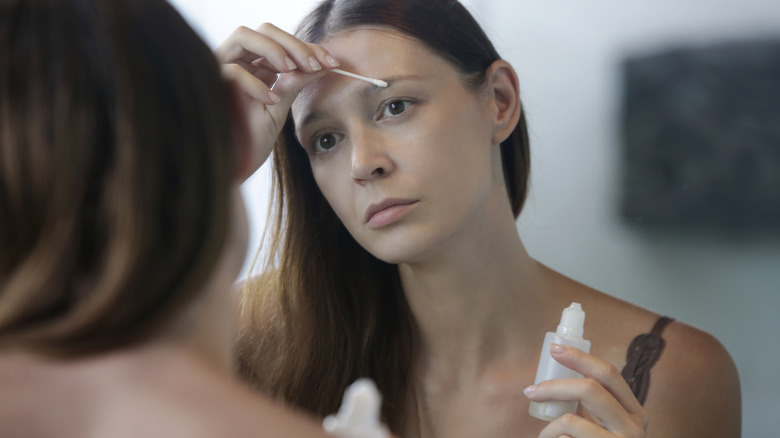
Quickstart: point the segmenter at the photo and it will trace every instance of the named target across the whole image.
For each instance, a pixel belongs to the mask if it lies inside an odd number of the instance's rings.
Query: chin
[[[424,260],[429,253],[431,248],[435,246],[430,240],[418,235],[413,235],[410,233],[391,233],[377,239],[373,239],[369,242],[362,242],[360,245],[375,257],[389,264],[406,264],[419,262]]]
[[[377,258],[389,264],[393,264],[395,265],[413,263],[422,257],[415,257],[414,252],[399,250],[384,250],[382,251],[368,251]]]

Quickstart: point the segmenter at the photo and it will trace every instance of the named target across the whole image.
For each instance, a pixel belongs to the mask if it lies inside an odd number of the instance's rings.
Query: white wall
[[[651,2],[581,1],[518,2],[485,0],[480,3],[480,13],[503,53],[520,72],[522,92],[532,132],[533,168],[532,197],[518,224],[530,252],[543,262],[601,290],[695,325],[716,335],[735,357],[743,384],[744,436],[780,436],[780,376],[780,342],[773,337],[780,329],[776,313],[780,308],[780,238],[755,240],[647,236],[623,225],[618,218],[619,152],[617,117],[619,109],[619,64],[625,53],[646,52],[677,44],[699,44],[726,39],[770,35],[780,37],[780,1],[655,0]]]
[[[780,407],[780,320],[776,315],[780,310],[780,237],[757,240],[649,237],[623,225],[617,215],[619,148],[618,137],[619,63],[626,53],[655,50],[671,44],[699,44],[721,39],[765,35],[780,36],[780,2],[773,0],[655,0],[651,2],[625,2],[598,0],[519,1],[515,0],[474,0],[466,3],[474,12],[503,54],[518,70],[532,137],[533,170],[531,198],[517,225],[532,255],[555,269],[609,293],[702,328],[718,337],[736,360],[743,386],[743,430],[746,437],[778,436]],[[255,26],[269,20],[290,31],[314,0],[261,1],[255,0],[178,0],[174,1],[213,47],[239,25]],[[263,170],[244,186],[254,227],[262,227],[267,201],[268,168]]]

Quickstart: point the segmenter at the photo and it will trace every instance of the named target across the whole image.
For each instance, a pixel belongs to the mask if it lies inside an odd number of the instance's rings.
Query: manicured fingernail
[[[275,93],[274,92],[269,90],[267,93],[268,98],[275,103],[277,103],[281,100],[279,96]]]
[[[330,55],[326,55],[326,57],[325,57],[327,61],[331,66],[336,67],[340,66],[340,63]]]
[[[291,58],[287,57],[285,57],[285,63],[289,70],[295,70],[297,67],[295,63]]]
[[[312,56],[310,56],[308,60],[309,64],[314,71],[318,71],[322,69],[322,67],[320,63]]]
[[[533,394],[537,390],[537,386],[536,385],[532,385],[527,387],[523,390],[523,391],[526,396],[529,396]]]
[[[556,354],[560,354],[564,352],[565,351],[565,347],[561,345],[557,344],[551,344],[550,349],[551,353]]]

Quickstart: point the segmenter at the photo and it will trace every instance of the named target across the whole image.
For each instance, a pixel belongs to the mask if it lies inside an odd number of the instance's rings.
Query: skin
[[[241,269],[247,249],[248,225],[240,185],[266,158],[270,149],[266,129],[275,122],[266,103],[250,99],[236,80],[231,80],[233,85],[232,109],[237,152],[242,159],[236,171],[232,194],[232,224],[224,252],[210,279],[196,298],[151,339],[135,346],[95,355],[67,360],[41,357],[20,351],[0,351],[0,436],[7,437],[194,437],[327,437],[318,422],[297,414],[248,388],[233,376],[232,345],[236,335],[237,295],[227,294]],[[247,112],[260,116],[248,124]],[[277,111],[284,114],[281,104]]]
[[[443,252],[465,220],[473,220],[487,208],[488,199],[496,184],[494,168],[500,166],[500,160],[490,150],[490,143],[481,140],[491,138],[491,128],[487,116],[487,96],[477,95],[461,86],[459,76],[442,60],[415,66],[415,62],[423,53],[419,46],[394,33],[375,31],[357,31],[323,44],[342,59],[351,50],[338,47],[339,42],[362,48],[361,55],[374,55],[365,68],[345,61],[345,67],[367,75],[380,76],[390,84],[385,89],[337,75],[328,75],[316,80],[303,91],[292,108],[296,122],[311,117],[312,123],[296,124],[298,137],[307,147],[315,178],[321,190],[347,228],[360,244],[381,259],[394,263],[428,260],[435,253]],[[366,213],[370,206],[395,197],[414,203],[405,219],[392,226],[373,229],[365,223]],[[372,50],[378,39],[388,40],[387,50],[377,53]],[[327,150],[312,143],[323,141],[323,136],[336,144]],[[409,56],[397,56],[398,50],[403,50]],[[477,191],[480,196],[467,196]]]
[[[232,376],[232,352],[230,346],[235,336],[236,303],[226,294],[240,269],[245,254],[247,233],[246,218],[237,180],[234,190],[234,221],[233,232],[222,261],[200,296],[185,309],[160,333],[152,339],[139,345],[93,356],[69,360],[40,357],[22,352],[0,352],[0,385],[4,388],[0,401],[0,437],[160,437],[183,436],[200,438],[215,437],[269,437],[276,436],[327,437],[314,420],[297,415],[246,387]]]
[[[403,287],[421,334],[421,354],[415,370],[417,384],[409,400],[410,418],[416,419],[395,433],[408,437],[681,437],[740,436],[740,403],[738,375],[730,356],[713,337],[675,321],[665,330],[666,350],[653,370],[650,395],[644,407],[640,406],[618,371],[624,365],[626,348],[634,336],[648,332],[659,315],[621,301],[580,284],[538,263],[526,252],[515,226],[501,172],[499,145],[514,129],[520,114],[516,73],[506,61],[497,61],[488,69],[485,87],[475,91],[464,86],[454,68],[418,42],[392,30],[360,27],[328,38],[319,45],[290,43],[290,36],[267,24],[257,32],[241,32],[241,47],[285,48],[293,59],[332,57],[346,70],[390,82],[388,89],[377,89],[365,82],[300,68],[282,75],[276,83],[256,72],[248,94],[262,97],[272,84],[284,106],[297,97],[292,107],[299,139],[308,152],[316,182],[338,216],[361,245],[381,259],[398,264]],[[593,342],[591,355],[567,348],[552,353],[556,360],[586,376],[582,379],[549,381],[533,386],[543,333],[554,330],[562,309],[575,300],[587,311],[586,337]],[[548,423],[528,415],[529,401],[579,400],[581,411]],[[371,207],[388,199],[401,199],[407,206],[388,213],[392,219],[378,224],[365,220]],[[273,51],[253,51],[249,65],[263,65],[281,57]]]

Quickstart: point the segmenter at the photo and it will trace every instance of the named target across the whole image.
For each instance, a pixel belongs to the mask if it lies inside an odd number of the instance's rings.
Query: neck
[[[215,367],[227,373],[232,372],[233,364],[233,353],[232,348],[236,335],[237,326],[236,322],[238,305],[238,292],[232,284],[233,277],[232,270],[217,269],[211,280],[206,284],[205,289],[161,334],[160,341],[169,345],[176,345],[189,350]]]
[[[528,255],[518,235],[513,215],[509,214],[485,214],[492,219],[481,223],[458,242],[450,242],[447,247],[420,263],[399,265],[399,271],[403,287],[420,334],[421,346],[420,364],[425,372],[458,380],[475,379],[495,362],[516,361],[538,354],[538,327],[544,326],[538,312],[542,296],[540,265]]]
[[[225,372],[233,372],[233,347],[237,334],[237,322],[239,303],[239,289],[234,283],[243,263],[246,251],[246,216],[238,183],[231,192],[234,199],[233,205],[231,230],[220,259],[198,297],[182,311],[163,332],[161,337],[163,341],[179,344],[190,349]]]

